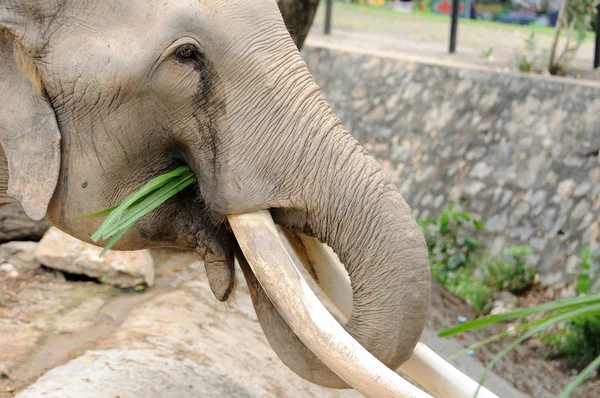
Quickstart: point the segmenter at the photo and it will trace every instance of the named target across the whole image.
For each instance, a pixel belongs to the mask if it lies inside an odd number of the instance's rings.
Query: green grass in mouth
[[[92,218],[108,216],[91,238],[96,243],[109,239],[100,255],[101,258],[137,221],[175,195],[196,182],[196,178],[188,166],[181,166],[172,171],[157,177],[148,182],[137,191],[128,196],[120,205],[89,214],[76,217],[75,219]]]

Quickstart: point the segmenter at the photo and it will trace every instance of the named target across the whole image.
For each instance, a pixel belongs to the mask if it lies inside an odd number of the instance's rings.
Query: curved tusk
[[[316,239],[281,226],[280,229],[293,250],[295,254],[309,274],[310,274],[330,300],[334,303],[342,315],[348,320],[353,310],[353,294],[350,279],[343,265],[338,260],[333,250]]]
[[[438,398],[460,398],[467,397],[488,398],[498,398],[498,396],[479,384],[446,361],[423,343],[419,342],[415,348],[410,359],[401,366],[400,370],[406,374]]]
[[[366,397],[389,397],[424,398],[430,396],[403,379],[376,359],[345,331],[323,306],[297,270],[279,238],[278,232],[268,210],[249,214],[230,216],[228,218],[236,238],[256,277],[273,303],[296,334],[309,349],[346,382]]]
[[[456,398],[473,397],[478,388],[477,398],[499,398],[483,386],[479,388],[479,384],[453,366],[422,343],[417,344],[410,359],[401,366],[400,370],[406,374],[438,398]],[[352,309],[352,292],[349,279],[344,267],[330,249],[314,238],[290,230],[284,229],[284,235],[309,273],[316,273],[315,280],[323,291],[333,302],[348,320]]]

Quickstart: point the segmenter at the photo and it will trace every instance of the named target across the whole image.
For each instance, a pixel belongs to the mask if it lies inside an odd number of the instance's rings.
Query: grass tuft
[[[127,197],[120,205],[93,213],[76,217],[76,220],[87,218],[92,218],[108,216],[91,238],[96,243],[106,240],[108,241],[100,255],[101,258],[119,239],[123,237],[126,233],[137,221],[175,195],[196,182],[196,178],[188,166],[181,166],[174,170],[151,180],[137,191]]]

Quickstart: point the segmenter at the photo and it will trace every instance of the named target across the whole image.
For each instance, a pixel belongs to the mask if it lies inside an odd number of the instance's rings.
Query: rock
[[[504,308],[506,306],[504,302],[500,300],[494,300],[492,303],[492,308]]]
[[[569,285],[562,289],[561,289],[559,297],[561,299],[571,299],[576,297],[577,293],[574,286],[573,285]]]
[[[519,223],[524,216],[529,212],[530,208],[529,204],[523,201],[518,203],[516,207],[514,209],[510,217],[510,225],[514,227],[515,226]]]
[[[507,205],[510,201],[512,199],[513,193],[512,191],[507,189],[508,190],[504,191],[502,199],[500,205],[500,207],[503,207]]]
[[[556,222],[557,209],[553,208],[547,208],[536,220],[539,224],[540,228],[544,231],[550,231]]]
[[[477,162],[471,171],[470,174],[471,177],[479,179],[484,179],[490,175],[493,171],[495,169],[487,164],[488,163],[482,162]]]
[[[0,245],[0,262],[8,262],[16,267],[16,269],[21,271],[37,269],[41,264],[37,258],[38,243],[34,242],[27,242],[13,241]]]
[[[530,197],[529,202],[532,206],[535,206],[543,202],[546,198],[547,193],[543,190],[538,190]]]
[[[2,271],[8,273],[16,270],[16,269],[13,264],[7,263],[2,263],[4,264],[0,264],[0,271]]]
[[[558,195],[564,198],[566,198],[570,197],[573,193],[576,187],[576,183],[572,180],[570,179],[566,179],[568,180],[561,181],[557,189],[557,191]]]
[[[516,305],[518,301],[518,297],[515,295],[507,291],[501,291],[494,294],[494,296],[495,300],[504,304],[502,307],[505,308],[514,308]]]
[[[502,232],[506,229],[507,225],[507,214],[503,213],[493,215],[485,224],[486,231],[493,232]]]
[[[584,181],[579,185],[577,187],[574,191],[574,197],[578,197],[582,196],[586,194],[591,190],[592,186],[588,181]]]
[[[391,146],[390,153],[390,161],[395,163],[402,162],[400,163],[406,162],[408,161],[411,155],[412,151],[410,147],[398,146],[400,145],[395,144]]]
[[[75,274],[80,274],[99,279],[103,282],[122,287],[133,287],[143,283],[151,287],[154,283],[154,263],[149,251],[109,251],[102,258],[98,257],[102,249],[75,239],[55,228],[51,228],[40,241],[37,256],[38,260],[48,267]]]
[[[577,205],[573,211],[571,215],[571,219],[574,220],[578,220],[584,217],[584,216],[590,208],[590,204],[587,200],[583,199]]]
[[[491,315],[496,315],[503,314],[508,312],[510,311],[503,307],[494,307],[490,312]]]
[[[5,242],[15,240],[39,240],[48,228],[48,224],[45,220],[39,221],[33,221],[26,215],[19,203],[11,203],[3,207],[0,207],[0,242]]]
[[[465,189],[465,192],[470,196],[475,196],[479,194],[486,186],[484,183],[478,181],[474,181],[469,183]]]
[[[63,365],[49,371],[28,388],[18,394],[18,398],[41,397],[56,398],[79,397],[162,397],[169,398],[192,397],[326,397],[330,398],[359,397],[357,392],[327,389],[303,380],[283,365],[269,345],[254,314],[251,318],[239,309],[239,302],[253,311],[250,296],[242,285],[232,306],[225,308],[217,304],[203,275],[200,279],[183,290],[161,293],[138,305],[113,334],[98,347]],[[86,312],[98,306],[90,305]]]
[[[440,208],[444,201],[444,196],[442,195],[438,195],[435,199],[433,203],[433,206],[436,208]]]

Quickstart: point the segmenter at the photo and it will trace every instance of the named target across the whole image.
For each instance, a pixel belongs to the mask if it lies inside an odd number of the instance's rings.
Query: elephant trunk
[[[380,166],[337,122],[328,129],[317,134],[324,134],[317,152],[330,162],[314,172],[311,184],[306,184],[303,195],[305,208],[301,210],[285,208],[272,210],[274,220],[279,224],[314,237],[332,247],[346,268],[350,278],[353,292],[353,310],[345,328],[359,343],[390,368],[394,369],[409,359],[424,327],[428,311],[430,294],[430,276],[427,251],[421,232],[413,217],[410,209],[392,183],[387,180]],[[269,342],[285,364],[301,376],[320,385],[333,388],[347,388],[347,384],[332,372],[304,346],[273,307],[257,282],[244,270],[254,298],[258,316]]]

